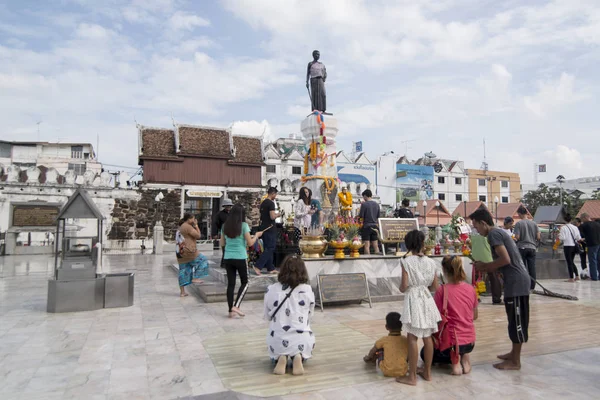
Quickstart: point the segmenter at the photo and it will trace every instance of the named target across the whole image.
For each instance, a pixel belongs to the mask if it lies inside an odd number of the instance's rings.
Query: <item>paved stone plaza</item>
[[[265,323],[262,319],[262,301],[244,302],[245,319],[229,320],[225,303],[205,304],[192,294],[186,298],[179,298],[176,273],[166,266],[174,261],[172,256],[125,255],[104,257],[105,270],[114,272],[135,271],[135,302],[133,307],[64,314],[46,314],[47,280],[52,271],[53,259],[46,257],[0,257],[0,391],[2,399],[173,399],[177,398],[218,399],[247,399],[259,397],[294,399],[364,399],[430,398],[583,399],[599,398],[600,382],[599,304],[600,284],[588,281],[572,284],[559,281],[545,282],[549,289],[581,297],[579,303],[532,296],[532,317],[535,321],[529,344],[525,346],[523,367],[520,372],[501,372],[492,368],[493,353],[508,349],[502,307],[490,306],[485,298],[477,323],[478,343],[473,354],[475,367],[469,376],[452,377],[437,368],[431,383],[420,380],[414,389],[378,375],[362,362],[362,356],[383,328],[383,319],[388,311],[401,309],[401,303],[376,303],[371,310],[368,305],[327,308],[324,313],[317,312],[313,327],[317,336],[317,347],[303,377],[269,375],[271,366],[264,350]]]

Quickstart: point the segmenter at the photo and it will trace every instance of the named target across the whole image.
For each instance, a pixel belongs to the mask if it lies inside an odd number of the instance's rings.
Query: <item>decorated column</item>
[[[338,133],[337,121],[334,117],[315,111],[303,120],[301,124],[301,129],[305,142],[306,157],[305,156],[302,180],[304,186],[308,187],[313,192],[313,198],[319,200],[325,212],[326,220],[331,214],[332,208],[337,209],[338,176],[336,162],[336,137]]]

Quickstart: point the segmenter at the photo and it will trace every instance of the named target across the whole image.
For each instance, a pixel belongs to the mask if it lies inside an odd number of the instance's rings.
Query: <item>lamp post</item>
[[[499,199],[496,195],[494,199],[494,200],[496,211],[496,225],[498,225],[498,207]]]
[[[424,224],[426,227],[426,223],[427,211],[426,212],[427,202],[425,201],[423,201],[422,204],[424,212],[423,213]]]
[[[437,214],[437,226],[441,225],[439,223],[439,212],[440,202],[438,201],[436,201],[435,206],[436,206]]]

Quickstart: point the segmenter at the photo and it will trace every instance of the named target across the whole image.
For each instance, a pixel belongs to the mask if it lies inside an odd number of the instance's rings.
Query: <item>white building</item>
[[[86,171],[90,171],[94,173],[101,173],[102,167],[97,159],[91,144],[83,143],[60,143],[38,142],[18,142],[0,141],[0,165],[8,166],[11,165],[18,167],[21,171],[31,167],[40,167],[53,168],[61,175],[70,170],[76,175],[83,175]]]
[[[298,135],[290,134],[288,138],[280,138],[271,143],[267,144],[264,149],[265,161],[266,166],[263,169],[264,180],[268,187],[275,187],[279,190],[278,199],[278,205],[288,214],[293,211],[293,204],[298,197],[299,189],[302,185],[300,180],[303,173],[304,161],[304,140]]]
[[[583,192],[582,199],[589,199],[595,191],[600,191],[600,176],[595,176],[593,177],[587,177],[564,180],[561,187],[566,191],[573,191],[578,190]],[[538,189],[539,185],[531,184],[522,184],[522,196],[529,192]],[[559,189],[561,185],[557,181],[543,183],[547,186],[554,189]]]

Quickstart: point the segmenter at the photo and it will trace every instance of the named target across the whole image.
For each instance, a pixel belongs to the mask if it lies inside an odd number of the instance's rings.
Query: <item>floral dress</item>
[[[422,257],[411,255],[401,260],[402,265],[408,276],[408,288],[405,294],[404,303],[404,307],[401,319],[405,331],[419,338],[423,338],[428,337],[438,331],[438,323],[441,319],[440,313],[428,288],[433,282],[437,270],[436,263],[428,257],[422,256]]]
[[[315,337],[310,326],[311,320],[314,314],[315,298],[311,286],[307,284],[298,285],[293,291],[291,295],[284,303],[272,320],[270,318],[292,288],[278,282],[269,286],[264,299],[264,318],[270,321],[266,339],[269,357],[274,360],[278,359],[280,355],[293,356],[301,354],[303,359],[312,358],[312,351],[315,345]]]

